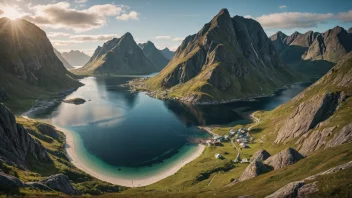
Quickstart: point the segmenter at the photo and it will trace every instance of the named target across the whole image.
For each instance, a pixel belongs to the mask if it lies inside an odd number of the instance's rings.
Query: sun
[[[3,13],[2,16],[2,17],[6,17],[12,20],[14,20],[18,18],[22,17],[22,14],[16,7],[6,6],[2,8]]]

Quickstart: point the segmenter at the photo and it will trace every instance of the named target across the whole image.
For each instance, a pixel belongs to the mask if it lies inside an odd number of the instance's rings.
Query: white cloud
[[[57,29],[59,28],[72,29],[77,32],[80,32],[101,27],[106,24],[108,16],[117,16],[125,12],[128,8],[127,6],[110,4],[99,5],[95,5],[86,9],[79,10],[71,7],[70,3],[66,2],[61,2],[57,3],[44,5],[29,6],[29,10],[31,10],[33,14],[28,14],[22,18],[24,18],[38,25],[52,28]],[[130,17],[134,16],[133,12]]]
[[[139,16],[140,14],[135,11],[132,11],[127,14],[125,13],[121,15],[116,17],[116,19],[121,20],[127,21],[128,20],[139,20]]]
[[[285,5],[280,5],[279,8],[282,9],[287,8],[287,6]]]
[[[69,45],[82,43],[85,41],[71,40],[51,40],[52,45],[56,46],[54,47],[59,46]]]
[[[157,36],[154,38],[159,39],[170,39],[172,37],[170,36]]]
[[[104,41],[111,40],[111,39],[119,37],[117,34],[105,34],[101,35],[76,35],[70,36],[70,39],[80,41]]]
[[[177,37],[172,40],[174,41],[183,41],[184,39],[184,37]]]
[[[347,11],[349,12],[341,12],[337,14],[337,18],[342,21],[345,22],[352,22],[352,10]]]
[[[245,15],[244,18],[252,19],[253,17],[250,15]]]
[[[330,13],[324,14],[311,13],[291,12],[285,12],[281,13],[277,13],[266,15],[261,16],[256,18],[257,21],[265,28],[307,28],[316,27],[318,24],[327,22],[329,20],[334,18],[334,15]]]
[[[74,2],[80,4],[85,3],[89,0],[74,0]]]
[[[171,50],[172,51],[176,51],[179,46],[172,46],[168,48]]]
[[[62,37],[67,37],[72,35],[70,33],[60,32],[49,32],[48,31],[47,36],[51,38]]]

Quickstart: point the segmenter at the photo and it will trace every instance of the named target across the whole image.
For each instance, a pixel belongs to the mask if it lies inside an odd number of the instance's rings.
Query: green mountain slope
[[[76,80],[74,75],[67,71],[62,63],[55,54],[53,48],[44,31],[33,24],[25,20],[19,19],[12,21],[6,18],[0,18],[0,45],[2,46],[0,50],[0,100],[14,108],[28,108],[38,97],[42,97],[76,88],[83,85]]]
[[[153,90],[159,92],[165,92],[167,98],[172,98],[177,97],[186,102],[197,103],[207,103],[220,102],[249,97],[256,97],[271,94],[277,89],[293,82],[295,78],[282,62],[280,62],[275,49],[266,35],[258,22],[238,16],[231,18],[227,10],[223,9],[208,23],[196,34],[187,37],[182,43],[175,53],[174,57],[164,69],[156,76],[147,80],[143,86],[144,89]]]

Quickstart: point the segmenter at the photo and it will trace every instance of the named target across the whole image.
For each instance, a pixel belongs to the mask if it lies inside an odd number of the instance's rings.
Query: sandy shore
[[[206,146],[199,144],[195,152],[190,155],[186,156],[183,160],[174,165],[166,171],[163,171],[153,176],[145,178],[130,180],[132,179],[119,178],[115,176],[108,175],[105,173],[101,173],[97,170],[94,169],[88,165],[86,165],[84,161],[80,159],[76,152],[74,142],[73,136],[72,136],[71,132],[63,128],[57,127],[55,126],[57,130],[62,131],[66,136],[66,151],[69,158],[72,164],[83,171],[90,175],[103,181],[118,185],[130,187],[137,187],[149,185],[154,183],[174,174],[184,166],[197,158],[203,153]]]

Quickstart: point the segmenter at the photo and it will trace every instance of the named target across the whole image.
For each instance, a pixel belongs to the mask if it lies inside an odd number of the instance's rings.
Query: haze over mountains
[[[196,34],[186,37],[170,62],[158,75],[146,81],[146,87],[153,90],[167,90],[170,97],[179,97],[185,101],[199,103],[204,103],[217,101],[218,102],[239,98],[261,96],[273,93],[273,91],[283,86],[294,82],[295,78],[285,64],[281,62],[273,45],[258,22],[238,16],[231,18],[227,9],[223,9],[208,23]]]
[[[338,26],[323,33],[309,31],[304,34],[295,31],[292,35],[288,36],[281,32],[280,31],[270,37],[282,60],[291,66],[291,68],[299,72],[305,73],[307,72],[313,76],[319,77],[326,73],[340,58],[352,50],[352,34],[341,27]]]
[[[85,53],[78,50],[72,50],[69,52],[63,52],[62,55],[65,60],[73,66],[82,66],[86,64],[89,60],[90,58],[91,57],[85,54]]]
[[[63,57],[61,53],[54,48],[54,52],[58,59],[62,62],[66,69],[71,69],[73,68],[71,64],[67,62],[67,60]]]
[[[160,70],[162,69],[167,65],[169,61],[163,54],[160,50],[155,47],[154,43],[150,42],[152,41],[148,41],[145,43],[141,43],[137,45],[142,49],[144,53],[150,61],[151,60]]]
[[[125,33],[121,38],[115,38],[106,42],[102,47],[98,47],[89,61],[85,66],[79,69],[74,71],[74,72],[86,74],[116,74],[120,75],[131,74],[148,74],[160,71],[162,67],[164,67],[167,62],[167,60],[151,42],[146,46],[145,50],[149,57],[149,59],[147,56],[137,44],[134,40],[133,36],[129,33]]]

